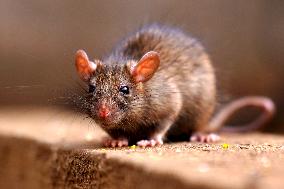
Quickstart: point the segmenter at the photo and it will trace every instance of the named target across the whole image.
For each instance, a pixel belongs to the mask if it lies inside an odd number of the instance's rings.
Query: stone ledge
[[[0,137],[0,150],[1,154],[0,163],[1,168],[0,175],[0,188],[39,188],[43,189],[48,188],[156,188],[161,187],[166,188],[201,188],[207,188],[206,184],[198,183],[189,183],[173,174],[157,170],[152,170],[136,163],[128,161],[128,157],[117,156],[107,152],[98,152],[102,149],[94,150],[87,150],[81,149],[77,150],[63,149],[45,144],[41,144],[33,140],[14,138]]]

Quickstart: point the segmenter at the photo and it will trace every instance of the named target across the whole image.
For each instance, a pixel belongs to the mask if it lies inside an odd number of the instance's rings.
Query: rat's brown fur
[[[152,25],[143,28],[122,41],[107,58],[103,59],[101,65],[90,80],[90,84],[96,86],[96,90],[95,94],[90,94],[86,100],[88,105],[89,113],[113,138],[118,138],[122,137],[127,138],[130,142],[134,142],[144,139],[150,139],[158,135],[164,136],[164,134],[173,135],[181,132],[189,136],[190,132],[201,130],[208,125],[211,116],[214,110],[216,99],[215,77],[213,68],[207,54],[199,42],[185,34],[179,30],[161,26]],[[160,60],[160,66],[158,70],[150,80],[144,83],[135,83],[129,72],[128,65],[135,64],[143,55],[150,51],[155,51],[159,54]],[[103,103],[107,104],[111,110],[111,116],[106,120],[100,120],[97,115],[97,107]],[[130,94],[126,96],[122,96],[118,90],[120,84],[128,85],[130,88]],[[170,129],[171,132],[166,132]]]

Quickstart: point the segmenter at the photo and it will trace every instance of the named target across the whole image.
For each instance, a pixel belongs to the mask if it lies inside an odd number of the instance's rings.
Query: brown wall
[[[146,23],[158,22],[180,27],[200,39],[210,54],[217,70],[221,95],[233,98],[246,95],[268,95],[276,101],[279,110],[274,126],[278,130],[284,131],[280,126],[284,126],[284,87],[282,83],[284,79],[284,1],[270,0],[257,0],[245,1],[223,0],[215,1],[207,0],[201,1],[175,0],[156,0],[136,1],[132,0],[114,1],[106,0],[102,1],[86,0],[82,1],[74,0],[49,1],[29,0],[0,0],[0,55],[1,59],[0,68],[0,105],[31,104],[45,104],[49,100],[65,94],[68,89],[74,87],[76,78],[73,65],[74,52],[80,48],[86,49],[91,56],[100,57],[107,53],[116,42],[127,33]]]

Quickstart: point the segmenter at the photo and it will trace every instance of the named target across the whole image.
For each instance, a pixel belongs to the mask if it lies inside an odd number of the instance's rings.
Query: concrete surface
[[[142,149],[137,147],[117,148],[100,148],[100,140],[106,135],[89,120],[85,119],[83,115],[71,113],[61,109],[30,107],[17,108],[11,107],[0,107],[0,188],[127,188],[222,188],[249,188],[272,188],[279,189],[284,187],[284,136],[257,134],[257,133],[241,135],[222,135],[222,142],[214,144],[184,143],[167,144],[160,147]]]

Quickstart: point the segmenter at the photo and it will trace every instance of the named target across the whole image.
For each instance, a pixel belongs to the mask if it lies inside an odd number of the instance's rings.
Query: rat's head
[[[82,50],[78,50],[76,54],[76,59],[75,63],[78,74],[82,80],[86,82],[89,86],[89,90],[85,100],[88,104],[87,108],[89,113],[94,120],[99,123],[105,128],[114,126],[122,120],[127,120],[127,117],[132,115],[134,116],[138,114],[140,109],[144,106],[145,100],[145,96],[144,83],[151,79],[154,74],[157,70],[160,62],[158,54],[153,51],[146,53],[139,61],[131,60],[120,60],[121,62],[109,62],[109,61],[119,61],[115,59],[113,60],[112,59],[108,60],[108,64],[105,63],[99,60],[90,61],[86,53]]]

